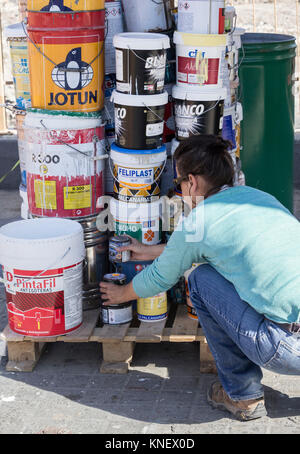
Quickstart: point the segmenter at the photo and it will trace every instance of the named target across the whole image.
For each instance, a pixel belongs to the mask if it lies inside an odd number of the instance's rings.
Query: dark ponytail
[[[187,176],[190,174],[202,176],[205,180],[212,188],[206,195],[206,197],[215,193],[224,185],[233,186],[234,180],[234,167],[232,159],[228,151],[233,145],[228,141],[219,136],[209,135],[196,135],[182,141],[175,151],[174,157],[180,176]]]

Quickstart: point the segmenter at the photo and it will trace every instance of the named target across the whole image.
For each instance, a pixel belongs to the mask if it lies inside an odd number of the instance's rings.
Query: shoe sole
[[[267,415],[266,409],[264,404],[263,403],[259,403],[255,409],[255,410],[247,412],[247,411],[238,410],[235,412],[229,409],[225,404],[221,403],[217,403],[211,399],[209,392],[211,390],[208,390],[207,397],[208,403],[214,408],[226,411],[235,416],[238,420],[242,421],[246,421],[260,418]]]

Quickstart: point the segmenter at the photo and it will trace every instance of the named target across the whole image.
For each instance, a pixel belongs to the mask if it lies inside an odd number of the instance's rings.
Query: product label
[[[133,169],[122,167],[118,167],[118,181],[136,185],[137,184],[152,184],[154,180],[154,168],[146,169]]]
[[[160,122],[162,123],[150,124],[148,124],[146,128],[146,135],[147,137],[151,137],[159,135],[163,133],[164,126],[164,122]]]
[[[139,298],[137,301],[137,310],[139,319],[146,320],[152,320],[165,318],[167,314],[167,296],[164,292],[159,294],[154,297],[146,298]]]
[[[69,267],[44,271],[27,271],[8,268],[3,269],[5,284],[7,303],[8,316],[10,325],[13,330],[22,334],[28,335],[51,336],[63,334],[66,331],[79,326],[82,321],[82,262]]]
[[[117,221],[116,220],[115,224],[116,235],[122,235],[126,234],[132,237],[145,244],[158,244],[161,240],[161,233],[160,224],[159,220],[151,220],[149,221],[145,221],[141,223],[138,222],[134,223],[128,223]]]
[[[178,81],[182,83],[194,84],[199,85],[213,85],[218,84],[219,73],[220,59],[218,58],[207,58],[196,50],[194,58],[178,56]]]
[[[102,320],[104,324],[119,324],[126,323],[132,320],[132,307],[130,304],[130,306],[122,308],[111,309],[109,308],[102,307]]]
[[[64,209],[76,209],[87,208],[91,206],[91,185],[84,185],[82,186],[70,186],[64,187]]]
[[[56,185],[56,181],[45,181],[37,179],[34,182],[35,204],[37,208],[42,209],[56,210],[57,208]]]

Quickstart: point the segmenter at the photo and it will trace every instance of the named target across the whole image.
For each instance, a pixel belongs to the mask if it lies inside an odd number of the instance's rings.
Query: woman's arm
[[[126,285],[117,285],[113,283],[101,282],[100,285],[100,290],[102,297],[104,306],[118,304],[135,300],[139,297],[138,296],[133,289],[132,282]]]
[[[119,252],[127,251],[131,251],[131,260],[136,261],[143,260],[141,261],[151,260],[155,259],[161,255],[166,245],[165,244],[153,245],[146,245],[131,237],[131,243],[130,245],[119,248]]]

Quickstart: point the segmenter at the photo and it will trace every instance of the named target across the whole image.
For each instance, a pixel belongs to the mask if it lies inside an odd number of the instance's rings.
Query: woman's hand
[[[163,251],[165,245],[146,245],[140,242],[134,238],[131,238],[131,244],[127,246],[121,247],[118,249],[120,252],[127,251],[131,251],[131,259],[129,260],[136,261],[140,261],[153,260],[160,255]]]
[[[113,283],[105,282],[100,282],[100,291],[102,298],[104,306],[111,305],[115,305],[135,300],[139,297],[135,292],[131,283],[124,285],[118,285]]]

